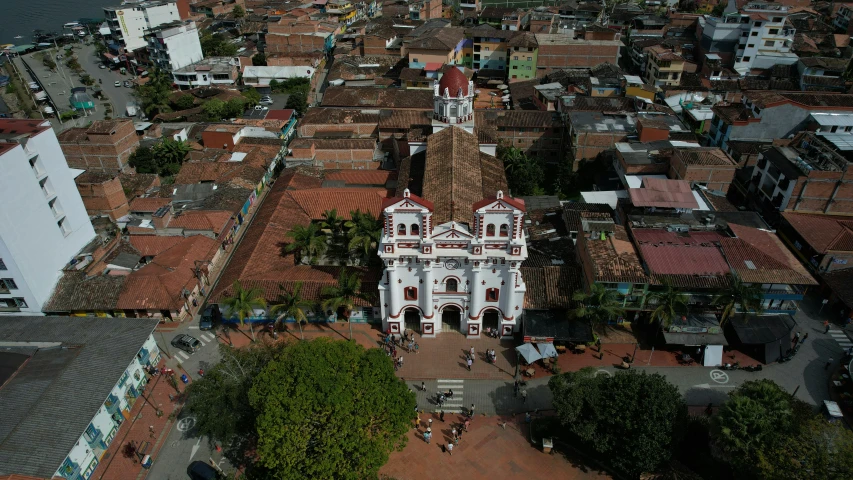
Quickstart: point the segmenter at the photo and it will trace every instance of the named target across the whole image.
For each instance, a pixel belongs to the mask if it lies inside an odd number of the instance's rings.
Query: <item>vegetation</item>
[[[729,278],[730,282],[728,286],[717,293],[712,302],[713,305],[722,306],[723,310],[721,317],[721,324],[725,323],[731,316],[737,312],[738,308],[746,315],[752,313],[759,316],[763,311],[762,303],[763,299],[763,293],[761,288],[761,284],[752,284],[748,285],[742,282],[738,277],[730,276]]]
[[[141,147],[131,154],[129,161],[130,165],[136,169],[137,173],[155,173],[162,176],[167,176],[176,174],[180,169],[180,167],[190,148],[186,143],[174,140],[165,137],[161,142],[151,147]]]
[[[256,105],[260,102],[261,96],[257,90],[253,88],[248,88],[242,92],[242,96],[247,100],[247,105],[252,106]]]
[[[42,62],[45,67],[51,70],[56,70],[57,66],[53,59],[48,55],[43,55]]]
[[[219,99],[214,98],[204,103],[202,108],[209,120],[213,121],[225,119],[241,117],[245,109],[247,99],[241,96],[232,98],[225,102]]]
[[[300,333],[300,338],[304,341],[304,335],[302,331],[302,323],[307,321],[306,311],[311,311],[313,306],[310,302],[303,300],[301,296],[302,282],[297,282],[289,293],[280,283],[279,286],[280,292],[279,297],[276,303],[270,307],[270,314],[275,316],[276,322],[284,322],[289,319],[293,319],[299,327]]]
[[[240,5],[236,5],[232,10],[232,14],[234,18],[242,18],[246,16],[246,12],[244,8]]]
[[[273,93],[285,93],[289,95],[285,108],[294,109],[298,115],[303,115],[307,107],[307,100],[310,89],[310,80],[305,78],[290,78],[283,81],[272,80],[269,85]]]
[[[290,94],[286,102],[285,108],[294,110],[298,116],[302,116],[308,108],[307,98],[307,94],[302,91],[296,91]]]
[[[82,76],[80,81],[83,85],[90,86],[94,84],[95,82],[94,78],[87,74]]]
[[[674,448],[679,442],[687,416],[687,408],[677,388],[659,374],[639,374],[632,371],[617,372],[614,376],[597,375],[594,369],[586,368],[577,372],[570,372],[553,376],[548,384],[554,398],[554,407],[570,442],[583,449],[589,448],[613,467],[633,477],[645,472],[651,472],[670,459]]]
[[[149,71],[149,81],[141,85],[137,86],[134,90],[134,94],[138,99],[142,109],[150,118],[160,113],[167,113],[172,111],[169,99],[172,92],[172,79],[164,72],[156,68]]]
[[[375,264],[378,260],[377,250],[382,233],[382,220],[375,217],[369,212],[363,213],[357,210],[351,213],[352,220],[345,222],[344,226],[347,230],[346,235],[349,241],[348,245],[350,250],[356,255],[362,265]]]
[[[322,308],[326,311],[336,312],[342,308],[344,320],[349,322],[350,315],[356,301],[361,300],[368,302],[371,300],[369,296],[362,292],[360,274],[357,272],[349,273],[345,268],[340,271],[338,281],[338,285],[325,287],[322,292],[324,299],[321,304]],[[352,339],[352,326],[350,321],[350,339]]]
[[[72,56],[67,59],[65,63],[68,68],[76,72],[78,71],[82,71],[82,67],[81,66],[76,58]]]
[[[544,183],[544,174],[538,160],[530,157],[525,154],[518,148],[500,143],[497,149],[497,158],[503,162],[510,192],[512,196],[540,195],[545,193],[544,189],[540,186]]]
[[[237,51],[237,47],[233,44],[229,42],[220,34],[211,34],[209,31],[205,30],[201,32],[200,41],[204,57],[220,56],[231,57],[236,55]]]
[[[294,252],[297,264],[301,264],[306,258],[310,264],[318,263],[319,256],[325,252],[328,246],[326,237],[322,232],[321,228],[317,223],[312,223],[307,226],[296,225],[293,229],[285,235],[293,240],[285,246],[286,252]]]
[[[618,293],[612,290],[605,288],[602,284],[594,283],[591,287],[590,294],[581,289],[574,292],[572,296],[573,301],[578,302],[579,306],[572,311],[572,316],[589,320],[594,325],[605,325],[612,321],[618,317],[624,315],[625,311],[621,306],[621,302]]]
[[[666,285],[664,290],[650,293],[647,298],[650,306],[654,307],[650,315],[649,321],[653,322],[658,321],[663,328],[669,327],[678,317],[687,312],[687,306],[688,296],[673,288],[672,285]]]
[[[251,57],[252,65],[255,66],[267,66],[267,59],[265,54],[261,52],[258,53]]]
[[[175,104],[178,110],[185,110],[193,108],[195,101],[195,97],[190,94],[184,94],[178,98]]]
[[[104,55],[108,50],[106,46],[103,42],[99,41],[96,41],[94,45],[94,49],[96,54],[100,56]]]
[[[230,318],[236,316],[241,326],[245,324],[246,319],[254,317],[256,309],[266,309],[266,302],[262,290],[256,287],[245,289],[237,279],[232,286],[232,291],[231,296],[224,299],[222,301],[226,308],[227,314]],[[256,341],[253,326],[250,322],[250,328],[252,336],[253,342]]]
[[[711,442],[716,447],[715,451],[745,478],[769,479],[788,478],[829,479],[842,479],[853,478],[853,433],[838,423],[831,423],[813,412],[809,406],[793,397],[772,381],[767,379],[745,382],[730,394],[730,398],[711,420]]]

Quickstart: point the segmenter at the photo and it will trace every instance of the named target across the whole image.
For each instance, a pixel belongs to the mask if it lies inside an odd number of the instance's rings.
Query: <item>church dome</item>
[[[439,94],[442,96],[447,88],[451,97],[456,97],[461,89],[465,96],[469,95],[468,88],[469,84],[468,80],[462,72],[457,68],[453,67],[446,70],[439,83]]]

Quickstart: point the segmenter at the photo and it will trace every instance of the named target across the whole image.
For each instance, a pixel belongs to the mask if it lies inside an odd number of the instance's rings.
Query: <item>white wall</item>
[[[120,26],[126,50],[131,51],[145,46],[145,42],[143,38],[144,33],[147,26],[143,11],[136,9],[128,8],[115,12],[118,16]]]
[[[185,28],[184,31],[175,34],[164,38],[164,43],[170,58],[171,69],[174,70],[182,68],[204,59],[197,30],[194,28]]]
[[[0,178],[0,229],[0,253],[7,265],[13,264],[21,276],[14,279],[21,290],[29,293],[28,308],[21,313],[40,314],[42,305],[48,300],[63,267],[96,235],[75,184],[72,172],[67,165],[53,129],[48,129],[31,137],[27,143],[27,152],[22,145],[17,145],[1,157],[3,168]],[[54,215],[38,182],[46,177],[61,206],[62,214],[58,217]],[[29,163],[29,158],[36,153],[43,170],[42,176],[38,178]],[[63,234],[56,222],[63,216],[69,231],[67,235]],[[17,295],[10,295],[0,295],[5,298]]]

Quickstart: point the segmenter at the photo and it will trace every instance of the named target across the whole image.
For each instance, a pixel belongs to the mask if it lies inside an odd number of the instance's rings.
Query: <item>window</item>
[[[458,290],[458,283],[456,279],[451,278],[446,280],[446,291],[449,292],[457,292]]]
[[[775,35],[778,34],[779,30],[780,29],[770,29],[768,33],[771,35]]]
[[[754,48],[755,46],[755,44],[749,44],[748,43],[747,48]]]
[[[57,223],[58,226],[63,235],[66,236],[70,234],[71,230],[69,226],[66,218],[61,218]]]
[[[751,36],[758,36],[758,32],[751,32]]]
[[[745,62],[749,62],[751,59],[751,57],[749,56],[744,56],[743,58],[742,56],[742,61]]]
[[[417,63],[418,61],[418,59],[417,58],[413,58],[412,61],[413,63]]]
[[[494,302],[498,301],[499,297],[499,289],[495,288],[488,288],[490,289],[486,289],[486,301],[490,302]]]
[[[96,428],[91,424],[89,424],[84,434],[88,442],[93,442],[98,435],[98,432]]]
[[[495,225],[493,224],[489,224],[486,229],[486,236],[490,236],[491,237],[495,236]]]
[[[500,226],[499,235],[502,237],[508,237],[508,225],[504,224]]]
[[[518,69],[518,66],[517,65],[513,65],[512,68],[513,69]]]
[[[411,235],[418,235],[420,234],[419,229],[419,225],[417,224],[412,224],[410,228],[410,231]]]
[[[772,22],[775,23],[779,23],[783,21],[784,20],[780,17],[773,17]]]
[[[124,371],[122,376],[121,377],[119,382],[119,386],[123,386],[128,379],[129,377],[129,375],[127,371]]]
[[[754,26],[757,27],[761,27],[762,23],[760,22],[754,22]]]
[[[742,37],[748,37],[749,35],[749,33],[747,32],[743,32],[742,35]]]
[[[400,235],[406,235],[407,233],[405,224],[400,224],[398,225],[397,234]]]
[[[490,51],[490,47],[485,47],[484,50],[485,51],[487,52]]]
[[[0,284],[6,285],[5,286],[5,288],[9,290],[13,290],[18,289],[16,283],[13,279],[9,278],[2,278],[4,279],[0,279]]]
[[[672,72],[672,79],[677,80],[679,78],[679,74],[678,72],[674,72],[673,74]]]
[[[528,62],[529,61],[532,61],[532,57],[527,57]]]
[[[764,46],[769,47],[773,47],[775,45],[775,41],[765,41]]]
[[[7,268],[5,264],[2,259],[1,257],[0,260],[0,270],[7,270]]]
[[[404,290],[404,296],[405,300],[417,300],[417,287],[406,287]]]
[[[519,56],[515,56],[514,55],[513,60],[519,60]]]

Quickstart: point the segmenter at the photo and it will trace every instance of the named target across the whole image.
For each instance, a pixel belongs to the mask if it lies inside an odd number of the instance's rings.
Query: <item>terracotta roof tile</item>
[[[675,151],[675,155],[679,157],[682,162],[686,165],[721,166],[730,166],[733,168],[737,165],[730,156],[720,149],[716,147],[700,147],[698,148],[691,148],[679,149]]]
[[[211,231],[217,236],[225,229],[232,216],[232,212],[225,211],[205,210],[189,210],[181,213],[173,217],[168,224],[168,228],[181,228],[186,230],[199,231]]]
[[[774,258],[751,245],[742,238],[722,238],[720,242],[723,254],[731,267],[741,280],[748,283],[773,284],[815,285],[818,283],[810,276],[802,275],[792,269],[786,264]]]
[[[593,271],[593,277],[596,282],[641,283],[647,283],[647,278],[639,259],[636,249],[629,239],[624,227],[620,225],[615,225],[614,235],[608,236],[606,240],[594,239],[582,239],[590,255]]]
[[[434,109],[433,90],[408,90],[392,88],[332,86],[326,89],[322,102],[322,107],[376,108],[389,108],[419,110],[430,110]]]
[[[384,186],[390,180],[395,180],[397,177],[397,171],[379,170],[346,170],[330,171],[326,170],[324,180],[335,181],[342,181],[349,185],[359,185]]]
[[[658,283],[669,281],[673,286],[696,287],[714,287],[727,284],[726,275],[730,274],[730,269],[721,251],[719,243],[722,236],[716,232],[698,232],[680,233],[654,229],[634,229],[633,233],[641,255],[650,272],[653,282]]]
[[[171,203],[171,200],[166,198],[152,197],[138,197],[131,201],[130,206],[130,211],[133,212],[152,213],[157,211],[158,209]]]
[[[96,310],[105,310],[110,311],[115,309],[126,277],[118,275],[100,275],[99,271],[95,276],[87,277],[87,273],[80,271],[68,271],[63,274],[56,286],[50,299],[43,307],[43,312],[50,313]]]
[[[840,222],[849,222],[850,218],[821,215],[814,215],[785,212],[781,215],[813,249],[821,254],[831,250],[853,251],[853,242],[846,241],[845,230],[849,230]]]
[[[641,207],[676,208],[697,209],[699,206],[691,190],[688,182],[684,180],[660,179],[645,177],[643,179],[641,188],[630,188],[629,193],[630,199],[634,206]]]
[[[172,247],[181,241],[183,237],[175,236],[141,235],[130,235],[129,240],[131,244],[138,250],[140,255],[144,257],[151,256],[156,256]]]
[[[548,266],[540,268],[534,267],[522,267],[520,271],[527,288],[524,300],[524,309],[566,309],[572,306],[572,294],[582,287],[582,273],[579,265],[564,265],[562,266]]]
[[[337,209],[339,215],[346,220],[351,219],[350,212],[357,210],[364,212],[370,212],[374,217],[378,217],[381,212],[380,208],[384,199],[388,197],[388,191],[384,189],[350,188],[321,188],[289,192],[291,197],[311,219],[316,220],[323,219],[322,214],[328,210]]]

